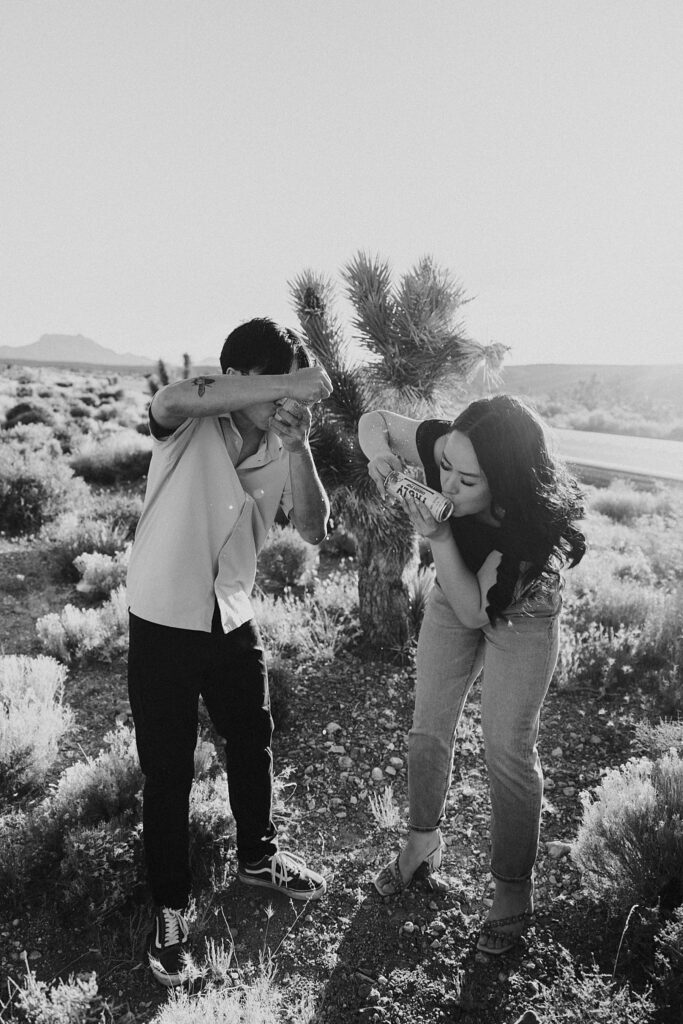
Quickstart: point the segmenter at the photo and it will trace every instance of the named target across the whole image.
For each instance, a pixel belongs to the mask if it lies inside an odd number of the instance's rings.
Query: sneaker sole
[[[317,900],[325,894],[327,886],[325,882],[316,889],[305,892],[301,892],[293,890],[289,890],[282,886],[266,880],[258,879],[238,872],[238,877],[240,881],[247,885],[264,888],[273,891],[277,892],[289,898],[306,902]]]
[[[175,974],[171,974],[165,971],[157,969],[149,962],[149,969],[155,981],[164,987],[169,989],[179,987],[189,981],[189,977],[186,973]]]

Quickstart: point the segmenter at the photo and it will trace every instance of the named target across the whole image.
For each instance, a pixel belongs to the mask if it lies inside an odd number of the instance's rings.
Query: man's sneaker
[[[280,892],[293,899],[306,901],[319,899],[326,891],[326,880],[319,874],[307,868],[303,860],[294,854],[279,851],[253,864],[238,862],[238,878],[246,884],[274,890]]]
[[[182,911],[166,907],[158,907],[155,911],[153,927],[148,940],[147,949],[150,968],[154,977],[160,984],[170,988],[177,987],[189,979],[185,964],[185,956],[189,950],[188,926]]]

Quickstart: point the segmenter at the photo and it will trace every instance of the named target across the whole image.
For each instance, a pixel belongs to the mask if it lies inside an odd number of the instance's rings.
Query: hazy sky
[[[360,249],[384,256],[398,275],[427,253],[449,268],[472,298],[465,320],[473,338],[512,345],[509,362],[681,362],[683,358],[683,4],[680,0],[109,0],[0,0],[1,257],[0,344],[25,345],[46,333],[82,333],[115,350],[174,359],[187,350],[196,360],[217,352],[229,329],[250,316],[269,315],[295,326],[286,282],[308,266],[339,279],[338,270]]]

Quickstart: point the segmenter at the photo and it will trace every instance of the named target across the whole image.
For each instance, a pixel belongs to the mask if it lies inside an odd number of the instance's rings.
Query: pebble
[[[384,774],[381,768],[377,767],[372,769],[371,776],[372,780],[376,781],[380,781],[384,778]]]
[[[353,760],[348,756],[342,756],[339,760],[339,764],[340,768],[345,769],[350,769],[353,765]]]
[[[402,758],[395,756],[390,758],[390,763],[393,767],[397,768],[401,768],[404,766],[404,762]]]
[[[571,844],[561,841],[554,841],[546,843],[546,849],[549,856],[554,859],[558,859],[571,853]]]
[[[391,766],[387,766],[385,769],[385,774],[386,774],[393,777],[397,775],[397,772],[395,768]]]
[[[562,747],[559,746],[557,747],[551,751],[551,756],[556,757],[562,757],[563,755],[563,751]]]
[[[341,726],[337,723],[333,721],[328,724],[325,728],[324,732],[331,735],[340,730]]]
[[[564,795],[570,797],[575,795],[576,791],[575,787],[570,786],[564,787],[562,791]]]
[[[339,754],[343,755],[346,754],[346,748],[342,745],[334,745],[330,748],[330,752],[335,754]]]

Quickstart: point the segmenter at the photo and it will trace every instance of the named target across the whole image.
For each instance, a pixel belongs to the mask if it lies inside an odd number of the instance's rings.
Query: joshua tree
[[[341,272],[354,312],[352,326],[368,360],[355,363],[350,354],[350,342],[334,310],[334,288],[330,280],[306,269],[289,285],[298,317],[313,353],[330,374],[334,387],[333,394],[316,414],[313,444],[321,474],[332,497],[333,513],[356,538],[359,579],[360,622],[366,637],[383,649],[401,649],[410,637],[410,599],[407,576],[416,565],[416,542],[411,525],[402,511],[380,501],[366,470],[367,461],[357,442],[357,423],[361,413],[380,406],[410,415],[428,415],[448,393],[449,399],[481,367],[493,374],[501,364],[506,347],[498,344],[484,346],[467,338],[458,314],[466,299],[461,286],[429,257],[422,259],[393,287],[388,263],[360,252]]]
[[[146,374],[149,392],[153,396],[164,386],[169,383],[170,378],[164,361],[160,358],[157,363],[157,369],[156,373]]]

